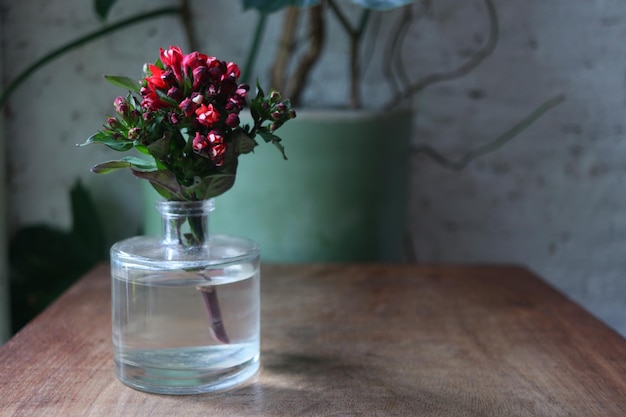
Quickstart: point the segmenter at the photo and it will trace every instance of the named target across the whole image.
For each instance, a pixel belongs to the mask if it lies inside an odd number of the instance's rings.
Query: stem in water
[[[210,328],[217,339],[225,344],[230,344],[223,322],[216,289],[213,285],[207,287],[198,287],[198,290],[201,292],[210,323]]]

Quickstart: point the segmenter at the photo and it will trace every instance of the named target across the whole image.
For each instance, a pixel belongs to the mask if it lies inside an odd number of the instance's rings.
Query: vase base
[[[258,355],[246,361],[232,366],[217,368],[208,368],[200,366],[196,368],[187,368],[183,369],[174,367],[152,366],[144,364],[140,366],[129,361],[121,361],[115,360],[115,371],[118,378],[121,382],[130,387],[141,391],[158,394],[179,395],[185,395],[223,392],[240,386],[251,381],[257,375],[260,365]]]

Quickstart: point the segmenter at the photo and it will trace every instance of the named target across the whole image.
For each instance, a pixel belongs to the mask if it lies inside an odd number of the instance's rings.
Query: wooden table
[[[317,265],[264,266],[262,273],[262,369],[255,383],[224,394],[174,397],[142,393],[124,386],[114,377],[110,343],[110,306],[108,264],[93,270],[16,336],[0,348],[0,415],[33,417],[104,416],[501,416],[626,416],[626,341],[524,268],[501,266]]]

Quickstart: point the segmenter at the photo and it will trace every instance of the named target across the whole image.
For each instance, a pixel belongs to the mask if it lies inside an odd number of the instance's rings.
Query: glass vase
[[[139,390],[164,394],[190,394],[223,391],[245,383],[255,375],[259,367],[260,314],[260,275],[259,246],[251,240],[232,236],[209,234],[209,214],[214,208],[213,199],[199,202],[157,202],[157,208],[163,219],[163,235],[159,237],[135,237],[116,243],[111,249],[112,299],[112,328],[115,371],[122,383]]]

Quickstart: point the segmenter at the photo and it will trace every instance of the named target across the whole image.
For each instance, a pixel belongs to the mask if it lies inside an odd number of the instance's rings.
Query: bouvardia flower
[[[143,78],[138,82],[125,77],[113,76],[105,77],[113,84],[130,90],[126,97],[117,97],[113,104],[117,116],[108,117],[103,129],[93,135],[83,144],[100,143],[118,151],[135,149],[149,159],[130,156],[96,165],[91,171],[98,173],[105,173],[128,167],[135,176],[148,180],[157,191],[168,200],[189,201],[204,200],[224,193],[234,185],[239,155],[251,152],[258,143],[255,138],[258,134],[265,142],[274,144],[286,159],[281,140],[274,132],[295,115],[289,100],[282,100],[279,91],[271,90],[267,96],[257,82],[257,95],[248,103],[253,125],[241,124],[239,114],[247,105],[249,85],[237,83],[241,72],[238,66],[198,52],[184,53],[180,47],[172,46],[167,49],[160,49],[160,55],[155,64],[145,64]]]

